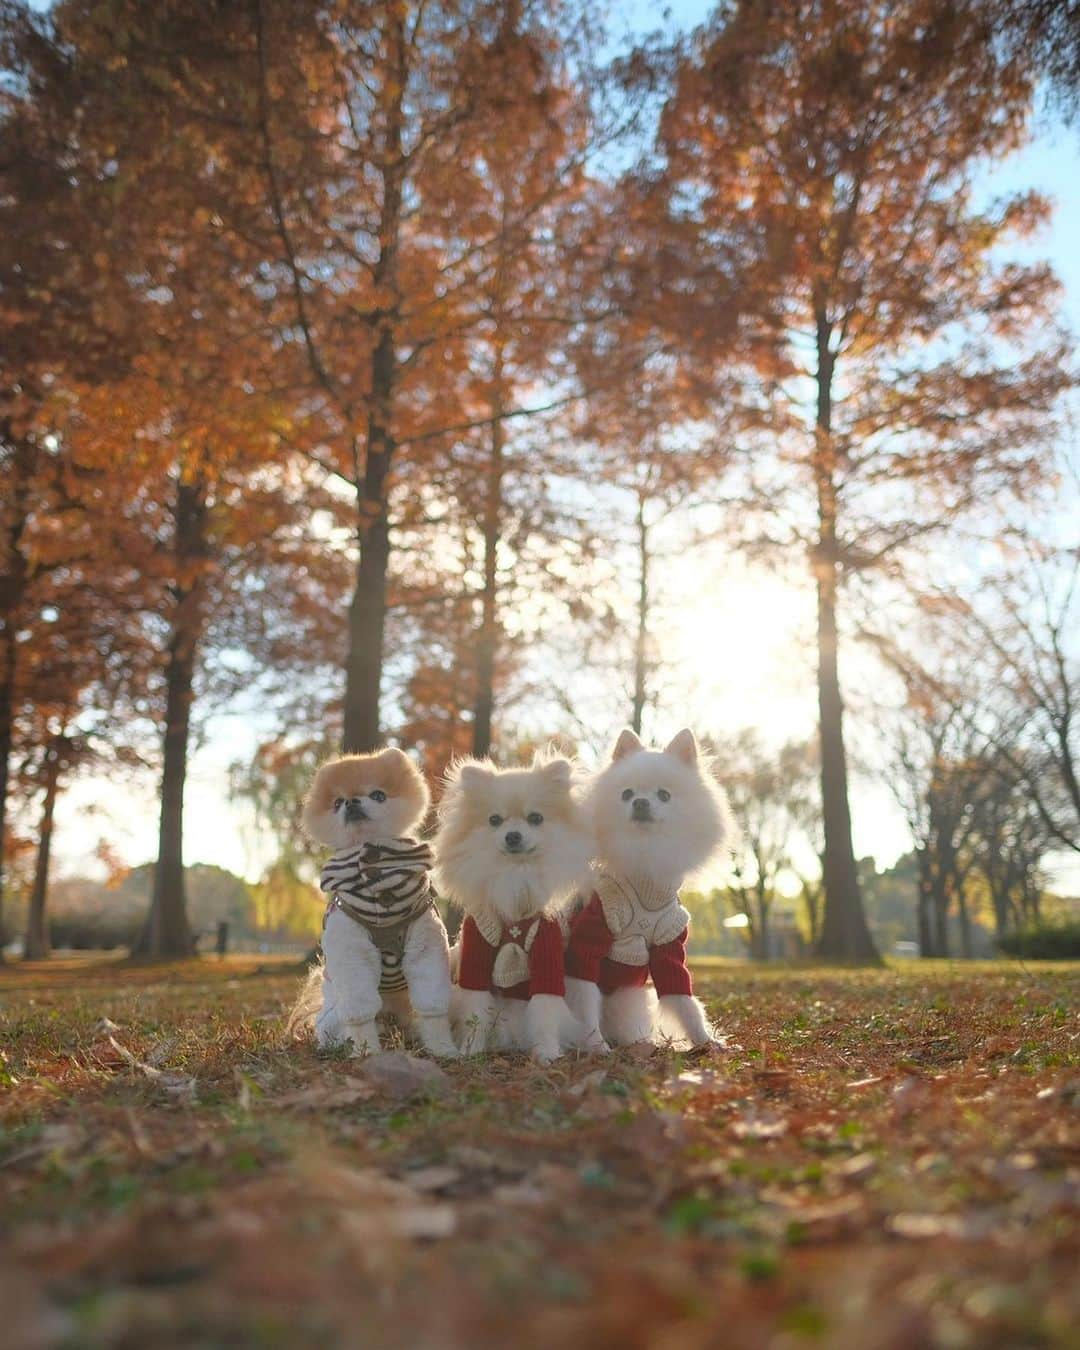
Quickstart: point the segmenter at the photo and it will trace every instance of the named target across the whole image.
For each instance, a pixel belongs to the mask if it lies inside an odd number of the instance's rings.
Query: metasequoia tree
[[[35,634],[47,591],[55,578],[65,579],[98,550],[88,520],[101,487],[49,433],[42,406],[54,396],[61,370],[76,368],[84,378],[114,377],[131,356],[125,316],[110,308],[98,284],[95,257],[103,232],[101,222],[80,212],[71,167],[58,157],[47,125],[36,105],[37,86],[23,40],[36,29],[26,6],[6,4],[0,10],[0,319],[4,334],[0,349],[0,957],[2,961],[5,837],[15,715],[22,702],[24,654]],[[56,68],[55,54],[47,47],[37,48],[38,57]],[[75,232],[82,248],[66,247]]]
[[[226,165],[231,188],[249,201],[265,166],[245,163],[234,135],[252,101],[227,78],[237,71],[237,47],[252,33],[250,13],[206,6],[203,25],[189,7],[91,6],[72,0],[44,16],[13,6],[10,24],[38,161],[62,166],[68,216],[49,217],[68,255],[91,267],[105,325],[121,317],[131,335],[128,366],[89,379],[81,366],[62,369],[66,380],[50,396],[41,423],[82,469],[118,486],[126,498],[106,521],[128,529],[125,564],[134,566],[147,591],[144,616],[159,649],[162,780],[159,850],[151,909],[139,947],[149,953],[177,955],[190,951],[182,863],[183,801],[195,696],[227,642],[257,647],[265,636],[266,614],[291,606],[301,632],[319,626],[304,585],[281,586],[254,606],[259,576],[273,570],[280,583],[286,557],[307,576],[330,580],[310,523],[336,507],[284,449],[285,437],[300,444],[316,414],[300,404],[269,353],[267,311],[274,297],[260,277],[266,261],[257,236],[228,231],[213,209]],[[212,97],[195,112],[183,104],[195,85]],[[85,256],[83,221],[95,222],[92,259]],[[299,652],[301,662],[325,658],[325,647]],[[232,679],[252,682],[251,659]],[[253,46],[246,73],[258,88]],[[22,145],[20,162],[35,167]]]
[[[561,92],[554,89],[547,72],[553,46],[539,10],[512,0],[462,0],[439,4],[343,4],[324,16],[306,7],[261,0],[253,9],[257,137],[264,180],[258,206],[274,232],[266,268],[281,331],[287,332],[308,365],[311,388],[329,432],[311,456],[350,484],[356,495],[356,584],[350,608],[342,742],[347,749],[367,749],[380,740],[385,631],[395,502],[416,490],[442,443],[476,425],[495,427],[527,410],[508,399],[505,337],[500,337],[510,284],[508,258],[533,231],[527,223],[553,188],[554,161],[530,130],[538,124],[558,142]],[[485,345],[493,362],[486,398],[456,401],[476,343]],[[517,170],[549,176],[528,191],[493,187],[496,175],[518,156]],[[298,92],[289,62],[297,30],[307,34],[305,84]],[[492,432],[490,494],[497,489],[500,432]],[[222,218],[243,229],[241,217],[225,205]],[[490,620],[480,646],[491,649]]]
[[[754,393],[768,437],[746,440],[745,495],[767,511],[767,521],[744,512],[753,543],[805,555],[817,598],[817,672],[824,827],[825,910],[819,953],[857,962],[877,959],[863,911],[852,845],[840,656],[844,632],[859,628],[853,596],[873,605],[877,578],[903,576],[964,514],[984,507],[1000,494],[1025,492],[1040,473],[1055,400],[1066,382],[1063,347],[1053,326],[1054,279],[1047,267],[1002,259],[996,249],[1045,220],[1047,203],[1031,193],[980,206],[973,184],[976,170],[1023,141],[1033,74],[1021,54],[1003,51],[979,5],[937,0],[851,4],[846,0],[797,0],[785,5],[730,4],[692,37],[663,117],[660,138],[664,177],[679,230],[696,229],[703,249],[728,250],[731,238],[763,239],[776,264],[773,279],[759,269],[755,281],[768,289],[772,322],[759,330],[775,361]],[[698,364],[716,365],[715,351],[691,331],[684,350]],[[721,358],[715,379],[728,375]]]

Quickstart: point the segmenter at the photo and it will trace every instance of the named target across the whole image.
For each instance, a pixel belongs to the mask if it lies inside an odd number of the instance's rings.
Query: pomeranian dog
[[[431,847],[410,835],[427,813],[430,793],[419,771],[401,750],[390,747],[375,754],[347,755],[324,764],[315,776],[302,813],[305,828],[313,839],[336,851],[322,870],[320,888],[329,896],[323,930],[324,967],[314,969],[289,1022],[294,1029],[314,1024],[317,1042],[323,1046],[351,1039],[354,1054],[363,1055],[380,1049],[375,1017],[384,1006],[406,1025],[412,1012],[423,1047],[435,1057],[453,1057],[457,1055],[449,1024],[450,977],[447,932],[434,906],[430,885]]]
[[[678,888],[712,859],[731,832],[726,801],[707,764],[701,759],[693,732],[683,728],[663,751],[647,750],[633,731],[623,730],[614,747],[610,763],[590,782],[585,801],[595,832],[597,848],[588,903],[573,919],[566,957],[568,1003],[591,1035],[601,1034],[612,1046],[666,1039],[700,1048],[716,1039],[700,1002],[695,998],[686,959],[689,914],[679,902]]]
[[[572,790],[572,767],[566,759],[538,757],[529,769],[498,770],[490,762],[464,761],[452,766],[439,810],[435,875],[440,894],[456,901],[466,913],[459,944],[457,982],[451,1000],[451,1019],[461,1047],[468,1054],[490,1048],[524,1050],[544,1064],[588,1039],[566,1005],[564,978],[565,908],[588,864],[593,847],[584,816]]]

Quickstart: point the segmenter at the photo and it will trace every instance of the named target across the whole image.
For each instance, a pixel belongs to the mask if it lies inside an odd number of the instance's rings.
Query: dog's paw
[[[530,1056],[535,1063],[546,1066],[554,1062],[560,1058],[562,1053],[558,1045],[541,1044],[531,1048]]]
[[[424,1050],[431,1056],[437,1059],[457,1059],[461,1053],[455,1043],[448,1024],[443,1017],[421,1017],[419,1021],[418,1031]]]
[[[365,1022],[347,1022],[343,1024],[342,1039],[351,1042],[351,1053],[353,1057],[359,1058],[378,1053],[381,1047],[376,1023],[372,1020]]]
[[[708,1058],[723,1054],[725,1050],[724,1044],[719,1038],[711,1037],[709,1039],[693,1043],[684,1053],[692,1058]]]

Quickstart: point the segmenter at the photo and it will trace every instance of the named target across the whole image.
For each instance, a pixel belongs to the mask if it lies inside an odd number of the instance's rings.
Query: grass
[[[514,1056],[452,1065],[434,1085],[376,1080],[355,1061],[283,1042],[282,1013],[299,983],[294,970],[247,958],[173,966],[62,961],[0,970],[0,1297],[6,1346],[525,1346],[898,1348],[1074,1345],[1078,1316],[1079,966],[906,964],[882,971],[762,970],[703,962],[698,985],[730,1043],[725,1054],[697,1058],[664,1052],[568,1060],[542,1070]]]

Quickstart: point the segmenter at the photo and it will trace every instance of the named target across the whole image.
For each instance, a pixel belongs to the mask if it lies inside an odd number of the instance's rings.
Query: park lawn
[[[5,1346],[396,1346],[678,1347],[956,1348],[1075,1345],[1080,1316],[1079,966],[913,964],[873,972],[702,965],[698,985],[729,1041],[727,1053],[699,1058],[663,1052],[568,1060],[545,1070],[510,1056],[453,1065],[433,1084],[366,1074],[360,1063],[284,1042],[281,1014],[299,984],[295,969],[240,958],[172,966],[68,962],[0,970],[0,1338]]]

